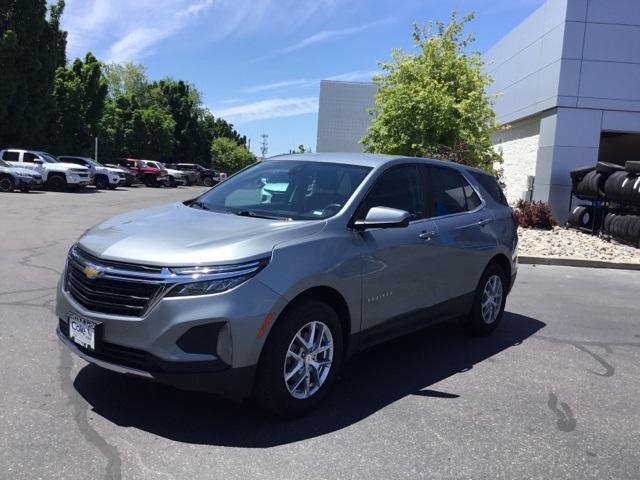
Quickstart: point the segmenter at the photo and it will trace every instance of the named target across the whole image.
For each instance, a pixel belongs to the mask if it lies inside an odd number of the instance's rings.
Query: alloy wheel
[[[503,292],[502,279],[497,275],[492,275],[487,282],[484,289],[481,302],[481,312],[483,321],[487,324],[492,324],[498,318],[502,306]]]
[[[314,321],[306,324],[298,331],[290,343],[285,359],[283,372],[285,384],[290,395],[297,399],[305,399],[311,397],[321,388],[328,376],[333,362],[334,343],[330,328],[321,321]]]

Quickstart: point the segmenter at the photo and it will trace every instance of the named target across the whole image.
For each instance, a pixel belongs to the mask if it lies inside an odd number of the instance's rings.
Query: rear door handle
[[[437,235],[437,232],[434,230],[430,230],[428,231],[424,231],[419,234],[419,237],[424,240],[429,240],[433,237]]]
[[[477,222],[477,226],[478,225],[482,227],[490,223],[491,223],[492,220],[490,219],[481,219],[481,220]]]

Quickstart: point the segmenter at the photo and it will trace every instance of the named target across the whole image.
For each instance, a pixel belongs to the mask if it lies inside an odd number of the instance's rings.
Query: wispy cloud
[[[199,41],[215,41],[234,35],[248,35],[262,31],[270,31],[277,27],[279,33],[295,31],[308,21],[333,10],[338,0],[230,0],[67,0],[65,12],[62,18],[63,26],[69,33],[68,51],[70,56],[82,56],[88,49],[97,52],[101,58],[119,62],[136,60],[148,54],[160,42],[176,35],[200,21],[197,37]]]
[[[374,76],[382,73],[378,70],[374,70],[372,71],[359,71],[349,72],[325,78],[327,80],[344,81],[362,81],[364,80],[371,81]]]
[[[297,97],[295,98],[272,98],[221,109],[212,108],[212,113],[216,116],[221,117],[236,123],[248,122],[258,120],[271,119],[295,116],[318,112],[318,97]]]
[[[255,86],[246,88],[242,90],[245,93],[256,93],[284,88],[298,87],[302,86],[306,86],[315,83],[315,81],[303,80],[287,80],[283,81],[265,84]]]
[[[288,89],[307,87],[317,87],[321,79],[349,82],[347,81],[371,81],[374,76],[380,74],[381,72],[377,70],[371,71],[356,71],[339,74],[312,80],[300,79],[286,80],[243,88],[242,92],[247,94],[264,92],[266,91]]]
[[[338,38],[349,36],[376,27],[386,24],[394,20],[392,17],[385,19],[356,26],[347,28],[321,31],[306,37],[291,45],[274,51],[254,59],[248,63],[253,63],[301,50],[315,45],[328,42]]]

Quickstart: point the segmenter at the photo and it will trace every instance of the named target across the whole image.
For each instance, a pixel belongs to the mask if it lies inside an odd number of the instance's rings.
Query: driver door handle
[[[424,231],[419,234],[419,237],[424,240],[429,240],[433,237],[437,235],[437,232],[434,230],[430,230],[428,231]]]

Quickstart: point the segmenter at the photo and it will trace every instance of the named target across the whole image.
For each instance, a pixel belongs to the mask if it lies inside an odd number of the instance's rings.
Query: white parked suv
[[[27,168],[35,171],[41,175],[45,186],[49,189],[59,191],[64,190],[68,187],[82,188],[88,185],[91,180],[89,170],[85,167],[69,163],[60,162],[52,155],[46,152],[15,149],[6,149],[0,151],[0,158],[15,167]]]
[[[108,167],[88,157],[72,156],[65,156],[58,156],[59,161],[84,166],[88,168],[93,180],[96,189],[115,189],[120,185],[124,183],[126,177],[124,171],[118,168]]]
[[[187,178],[185,173],[179,170],[168,168],[164,163],[156,161],[145,161],[149,164],[154,164],[152,165],[162,170],[166,170],[167,174],[167,178],[165,186],[174,188],[180,185],[187,185]]]

